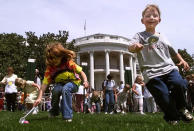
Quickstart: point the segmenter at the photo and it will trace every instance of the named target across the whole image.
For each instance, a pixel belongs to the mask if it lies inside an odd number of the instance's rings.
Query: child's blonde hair
[[[159,5],[152,4],[148,4],[144,10],[143,9],[142,15],[142,19],[144,17],[145,13],[145,12],[149,9],[155,8],[158,12],[160,18],[161,14],[159,7],[157,6]]]
[[[73,60],[75,57],[76,56],[74,51],[66,49],[67,48],[64,48],[62,44],[58,42],[53,42],[49,44],[49,46],[48,44],[45,52],[46,54],[46,64],[47,66],[51,66],[53,65],[52,61],[53,57],[52,56],[62,57],[62,61]]]
[[[19,87],[23,89],[25,86],[26,80],[25,80],[21,78],[16,78],[15,80],[15,84],[18,88]]]
[[[143,80],[142,76],[138,75],[135,80],[135,83],[139,83],[140,81],[144,81]]]

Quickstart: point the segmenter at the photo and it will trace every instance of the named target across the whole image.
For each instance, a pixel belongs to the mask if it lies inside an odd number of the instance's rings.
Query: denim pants
[[[78,87],[74,83],[70,82],[69,82],[65,84],[55,84],[53,89],[52,92],[52,98],[51,103],[52,109],[50,111],[51,115],[55,116],[59,115],[59,108],[60,96],[62,96],[61,105],[61,110],[63,119],[72,119],[73,115],[72,106],[72,93],[76,92]]]
[[[113,90],[106,90],[105,93],[105,110],[103,111],[107,112],[110,111],[108,112],[112,112],[114,107],[114,94]]]
[[[164,118],[166,121],[179,120],[180,118],[179,110],[184,108],[186,107],[186,103],[184,91],[186,89],[186,85],[185,82],[177,70],[174,70],[169,73],[165,75],[156,77],[150,80],[146,85],[146,86],[150,92],[153,96],[156,102],[162,110],[164,113]]]
[[[100,102],[95,102],[96,112],[96,113],[100,113],[101,111]]]

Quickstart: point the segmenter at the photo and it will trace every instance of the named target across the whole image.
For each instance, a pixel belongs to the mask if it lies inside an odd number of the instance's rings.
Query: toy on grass
[[[36,110],[36,107],[33,107],[25,116],[20,118],[19,123],[22,124],[30,124],[28,123],[30,122],[25,119],[28,115],[34,111],[35,108]]]

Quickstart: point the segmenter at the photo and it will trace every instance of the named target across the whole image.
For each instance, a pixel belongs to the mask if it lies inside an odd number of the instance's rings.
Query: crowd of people
[[[154,113],[162,110],[157,106],[153,96],[151,94],[143,81],[143,76],[137,76],[133,85],[131,86],[128,84],[124,84],[123,81],[118,82],[117,86],[112,75],[110,73],[107,77],[107,79],[102,82],[102,90],[98,91],[91,88],[85,88],[81,84],[76,92],[72,93],[72,108],[74,112],[81,113],[88,113],[92,114],[97,113],[97,114],[101,113],[108,114],[119,114],[117,113],[125,114],[129,112],[133,112],[138,114],[145,115],[147,112]],[[8,67],[7,72],[8,72],[1,82],[5,88],[1,88],[0,89],[0,110],[6,110],[14,112],[16,110],[28,112],[32,108],[34,103],[38,96],[38,93],[41,87],[39,82],[39,85],[34,81],[27,81],[21,78],[19,78],[15,75],[12,67]],[[188,108],[192,113],[194,109],[193,103],[194,105],[194,98],[193,100],[194,92],[194,75],[187,76],[188,86],[185,95],[187,99]],[[42,98],[43,100],[36,110],[34,110],[33,114],[37,114],[39,110],[44,111],[50,111],[52,107],[51,103],[53,84],[49,88],[49,93],[45,93]],[[10,87],[10,85],[13,89],[14,95],[9,96],[13,92],[7,92],[11,90],[5,89]],[[19,90],[14,92],[14,89]],[[3,83],[7,80],[6,84]],[[60,97],[60,101],[63,99]],[[35,78],[37,79],[37,74]]]
[[[125,84],[121,81],[117,87],[113,77],[109,74],[106,81],[105,79],[102,84],[102,91],[97,91],[93,89],[89,88],[85,89],[83,85],[80,85],[77,92],[73,93],[73,108],[74,111],[80,113],[80,112],[87,113],[92,113],[96,112],[98,113],[103,112],[111,114],[120,112],[124,114],[124,113],[133,111],[136,112],[140,111],[141,114],[143,114],[143,89],[144,85],[145,84],[141,85],[142,81],[142,77],[138,76],[132,88],[129,84]],[[0,110],[6,110],[15,112],[15,110],[26,111],[30,110],[33,106],[33,104],[37,98],[39,91],[41,87],[41,82],[38,69],[35,70],[35,80],[33,81],[25,80],[21,78],[18,78],[14,71],[13,67],[7,67],[7,74],[1,82],[0,95]],[[53,86],[50,86],[49,93],[45,93],[43,97],[43,101],[40,107],[39,105],[40,110],[45,110],[49,111],[51,108],[51,99]],[[152,112],[156,112],[156,106],[154,111],[151,111],[149,105],[144,111]],[[37,114],[37,110],[35,110],[34,114]],[[149,92],[148,90],[144,92]],[[138,87],[138,83],[140,84]]]
[[[99,91],[89,88],[85,89],[83,85],[80,85],[77,92],[73,93],[73,110],[78,113],[98,113],[102,112],[106,114],[111,114],[120,113],[125,114],[128,112],[133,112],[144,115],[145,112],[154,113],[160,111],[159,107],[157,106],[153,97],[145,85],[143,81],[142,76],[137,76],[137,77],[133,85],[131,86],[128,84],[124,84],[123,81],[120,81],[117,86],[110,73],[107,77],[107,80],[103,81],[102,86],[103,90]],[[38,92],[40,88],[40,82],[39,85],[32,81],[27,81],[21,78],[16,78],[14,83],[17,88],[18,92],[16,92],[14,100],[14,107],[10,103],[9,97],[7,101],[6,93],[3,88],[0,88],[0,110],[4,110],[13,111],[17,110],[22,111],[26,111],[26,112],[32,108],[34,102],[38,96]],[[188,84],[188,88],[185,94],[187,97],[188,107],[192,113],[194,110],[194,105],[193,107],[194,101],[193,97],[194,95],[194,75],[187,76]],[[40,107],[39,105],[39,110],[44,111],[49,111],[51,108],[51,101],[53,85],[49,87],[49,93],[45,93],[43,97],[43,101],[42,102]],[[13,67],[8,67],[8,73],[10,69],[13,71]],[[32,113],[37,115],[38,109]],[[37,73],[37,68],[36,71]]]

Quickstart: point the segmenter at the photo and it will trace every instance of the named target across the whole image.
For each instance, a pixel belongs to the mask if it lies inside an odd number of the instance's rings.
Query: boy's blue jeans
[[[179,110],[184,108],[186,107],[186,103],[184,91],[186,88],[186,84],[185,82],[177,70],[174,70],[169,73],[165,75],[156,77],[150,80],[146,85],[146,86],[153,96],[156,102],[162,110],[164,113],[164,118],[166,121],[179,120],[180,120],[180,117]]]
[[[70,82],[69,82],[65,84],[63,84],[59,83],[55,84],[53,89],[52,92],[52,98],[51,103],[52,109],[50,111],[51,115],[55,116],[59,115],[59,107],[60,97],[62,94],[61,106],[61,110],[63,119],[72,119],[73,115],[72,106],[72,93],[76,92],[78,87],[74,83]]]
[[[108,112],[108,109],[111,113],[113,111],[114,105],[114,94],[113,90],[106,90],[105,93],[105,110],[103,111]]]

